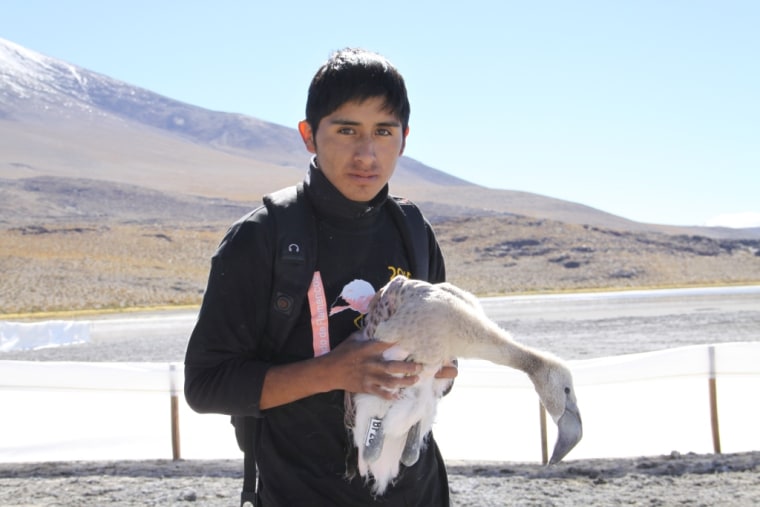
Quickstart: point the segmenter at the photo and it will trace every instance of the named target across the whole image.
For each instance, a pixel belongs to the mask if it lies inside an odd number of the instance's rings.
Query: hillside
[[[42,177],[29,180],[0,180],[0,209],[1,215],[0,270],[4,275],[0,290],[0,315],[61,310],[111,309],[180,304],[198,304],[204,291],[210,258],[228,226],[254,205],[178,194],[169,195],[135,186],[94,181]],[[480,295],[544,291],[750,283],[760,283],[760,239],[718,239],[695,235],[670,235],[657,232],[625,231],[501,213],[467,215],[452,207],[423,206],[434,225],[446,257],[449,280]]]
[[[265,193],[302,180],[309,158],[295,129],[232,113],[216,112],[189,105],[34,52],[0,38],[0,269],[4,273],[0,291],[0,314],[68,309],[113,308],[169,304],[198,304],[204,287],[209,258],[230,223],[258,204]],[[450,280],[478,294],[599,288],[760,282],[760,231],[641,224],[579,204],[530,193],[491,189],[476,185],[403,157],[391,183],[391,191],[416,201],[435,225],[446,255]]]

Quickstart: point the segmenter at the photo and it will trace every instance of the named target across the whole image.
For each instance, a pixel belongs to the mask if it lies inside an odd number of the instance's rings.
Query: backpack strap
[[[258,428],[253,417],[241,417],[233,416],[232,421],[239,447],[244,454],[244,461],[243,466],[244,470],[243,481],[243,486],[241,494],[241,507],[255,507],[257,503],[257,469],[255,459],[255,450],[254,443]]]
[[[430,255],[427,223],[418,207],[407,199],[393,196],[387,199],[386,204],[401,234],[412,269],[412,279],[427,280],[429,276],[429,269]]]
[[[317,248],[316,232],[317,228],[316,217],[308,200],[304,194],[303,182],[296,186],[289,187],[267,195],[263,199],[275,231],[275,254],[273,268],[273,284],[266,332],[273,352],[277,351],[282,337],[288,336],[302,307],[316,266]]]
[[[316,266],[316,232],[317,228],[316,219],[309,202],[304,195],[303,182],[296,186],[288,187],[264,196],[263,201],[273,225],[275,237],[274,241],[273,284],[268,317],[265,331],[266,339],[265,346],[270,353],[275,353],[294,326],[305,297]],[[257,420],[252,417],[232,417],[239,445],[244,454],[244,466],[243,489],[241,495],[241,507],[256,506],[257,469],[255,459],[255,443],[258,432]]]

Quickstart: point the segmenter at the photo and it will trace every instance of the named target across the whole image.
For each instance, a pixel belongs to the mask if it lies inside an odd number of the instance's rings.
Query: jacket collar
[[[336,219],[342,222],[357,221],[362,224],[373,220],[379,213],[389,194],[389,189],[387,183],[383,188],[369,203],[363,203],[352,201],[343,196],[337,188],[332,185],[316,163],[317,158],[313,157],[304,182],[305,191],[316,211],[318,216],[328,219]]]

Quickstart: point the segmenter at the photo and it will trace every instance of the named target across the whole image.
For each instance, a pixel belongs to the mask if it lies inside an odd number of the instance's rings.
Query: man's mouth
[[[353,180],[360,183],[368,183],[374,181],[378,178],[378,175],[374,173],[349,173],[348,177]]]

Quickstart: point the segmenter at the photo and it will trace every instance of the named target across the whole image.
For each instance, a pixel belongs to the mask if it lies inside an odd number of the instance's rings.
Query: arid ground
[[[512,216],[460,218],[433,223],[446,258],[449,281],[480,296],[534,292],[760,283],[760,240],[716,239],[702,236],[670,235],[652,232],[626,232]],[[230,222],[124,223],[60,223],[11,226],[1,230],[0,265],[4,283],[0,284],[0,316],[57,311],[104,310],[173,305],[199,305],[205,285],[210,259]]]

